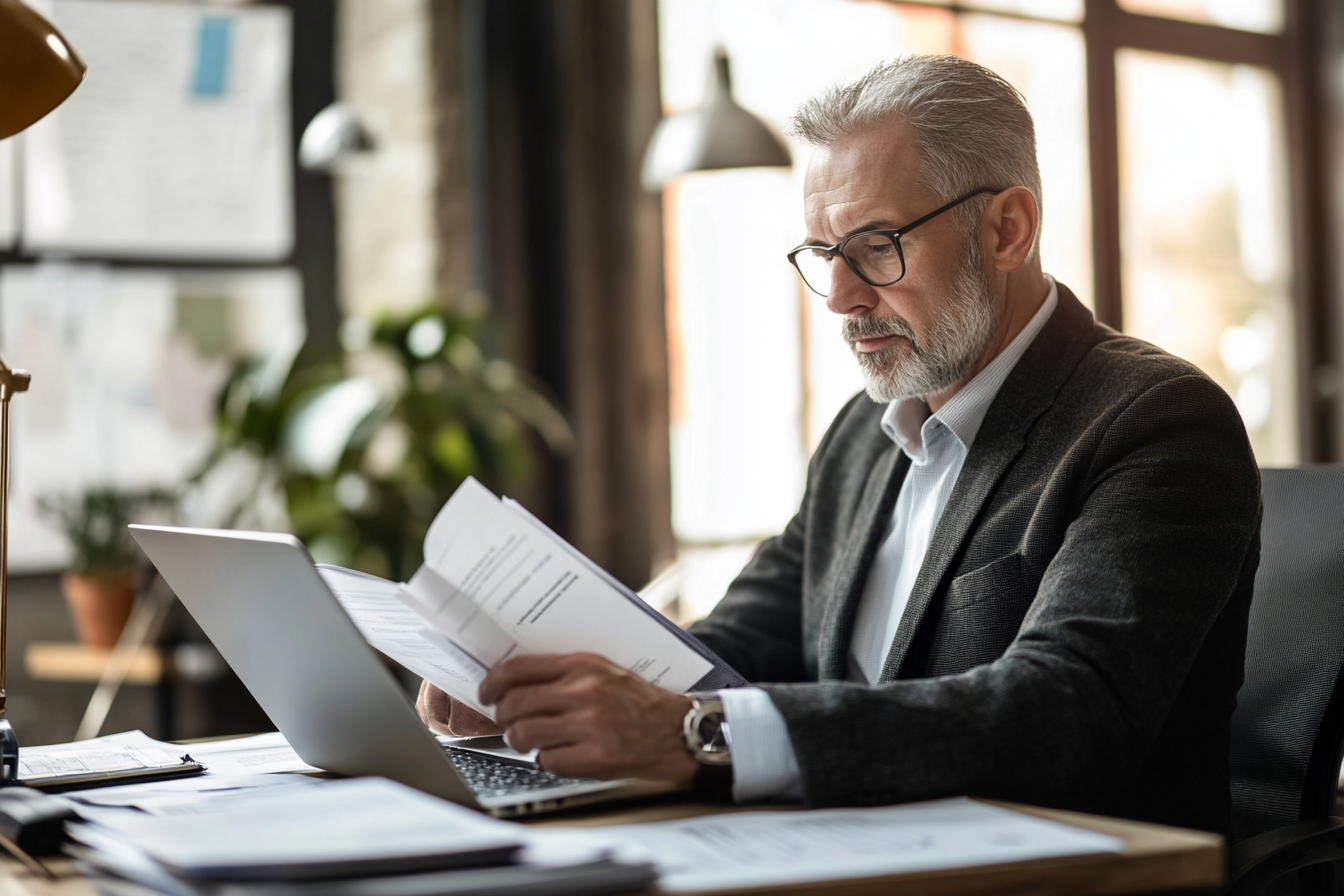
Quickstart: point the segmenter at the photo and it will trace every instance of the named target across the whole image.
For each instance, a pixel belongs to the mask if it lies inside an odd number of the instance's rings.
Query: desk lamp
[[[0,139],[8,138],[30,126],[61,104],[81,82],[87,68],[61,34],[41,16],[17,0],[0,0]],[[13,394],[27,390],[31,376],[25,371],[12,369],[0,358],[0,786],[18,783],[18,741],[5,715],[5,644],[7,632],[7,594],[10,404]]]

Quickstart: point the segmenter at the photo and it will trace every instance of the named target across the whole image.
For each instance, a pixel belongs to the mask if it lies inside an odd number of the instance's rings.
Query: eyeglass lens
[[[905,270],[902,254],[897,245],[895,236],[883,234],[858,234],[844,243],[841,252],[857,273],[870,284],[877,286],[888,285],[902,279]],[[823,248],[805,248],[794,256],[795,264],[810,288],[822,296],[828,295],[832,287],[833,259]]]

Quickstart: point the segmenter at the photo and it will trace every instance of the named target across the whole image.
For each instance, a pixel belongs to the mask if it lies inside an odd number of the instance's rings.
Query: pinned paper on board
[[[58,251],[103,257],[277,260],[287,257],[293,246],[292,140],[289,102],[291,13],[281,5],[221,10],[196,5],[88,0],[56,0],[47,7],[50,17],[89,63],[88,78],[61,108],[20,136],[23,142],[21,244],[26,251]]]
[[[60,568],[68,561],[66,540],[36,513],[36,499],[43,494],[74,491],[94,484],[133,488],[176,485],[198,465],[213,442],[215,398],[237,361],[279,358],[286,370],[305,336],[300,279],[289,268],[221,271],[118,268],[87,264],[10,265],[0,270],[0,353],[7,362],[34,375],[29,392],[13,403],[10,569],[37,570]]]

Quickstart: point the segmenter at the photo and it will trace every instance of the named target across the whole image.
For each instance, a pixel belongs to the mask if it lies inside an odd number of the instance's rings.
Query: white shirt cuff
[[[733,797],[736,802],[743,803],[771,799],[801,800],[802,796],[801,774],[783,716],[764,691],[756,688],[737,688],[720,691],[718,695],[723,703],[728,730],[727,735],[733,763]]]

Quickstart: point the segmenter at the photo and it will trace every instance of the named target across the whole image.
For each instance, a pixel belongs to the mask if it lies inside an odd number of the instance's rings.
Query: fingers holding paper
[[[681,727],[691,699],[667,692],[595,654],[580,653],[559,655],[532,654],[511,658],[493,669],[480,686],[480,702],[493,708],[511,746],[518,751],[539,750],[538,761],[545,770],[564,776],[603,778],[635,777],[684,783],[692,781],[698,767],[685,748]]]
[[[416,701],[416,709],[422,720],[434,731],[443,734],[466,737],[501,734],[503,730],[488,718],[480,714],[427,681],[423,681]]]

